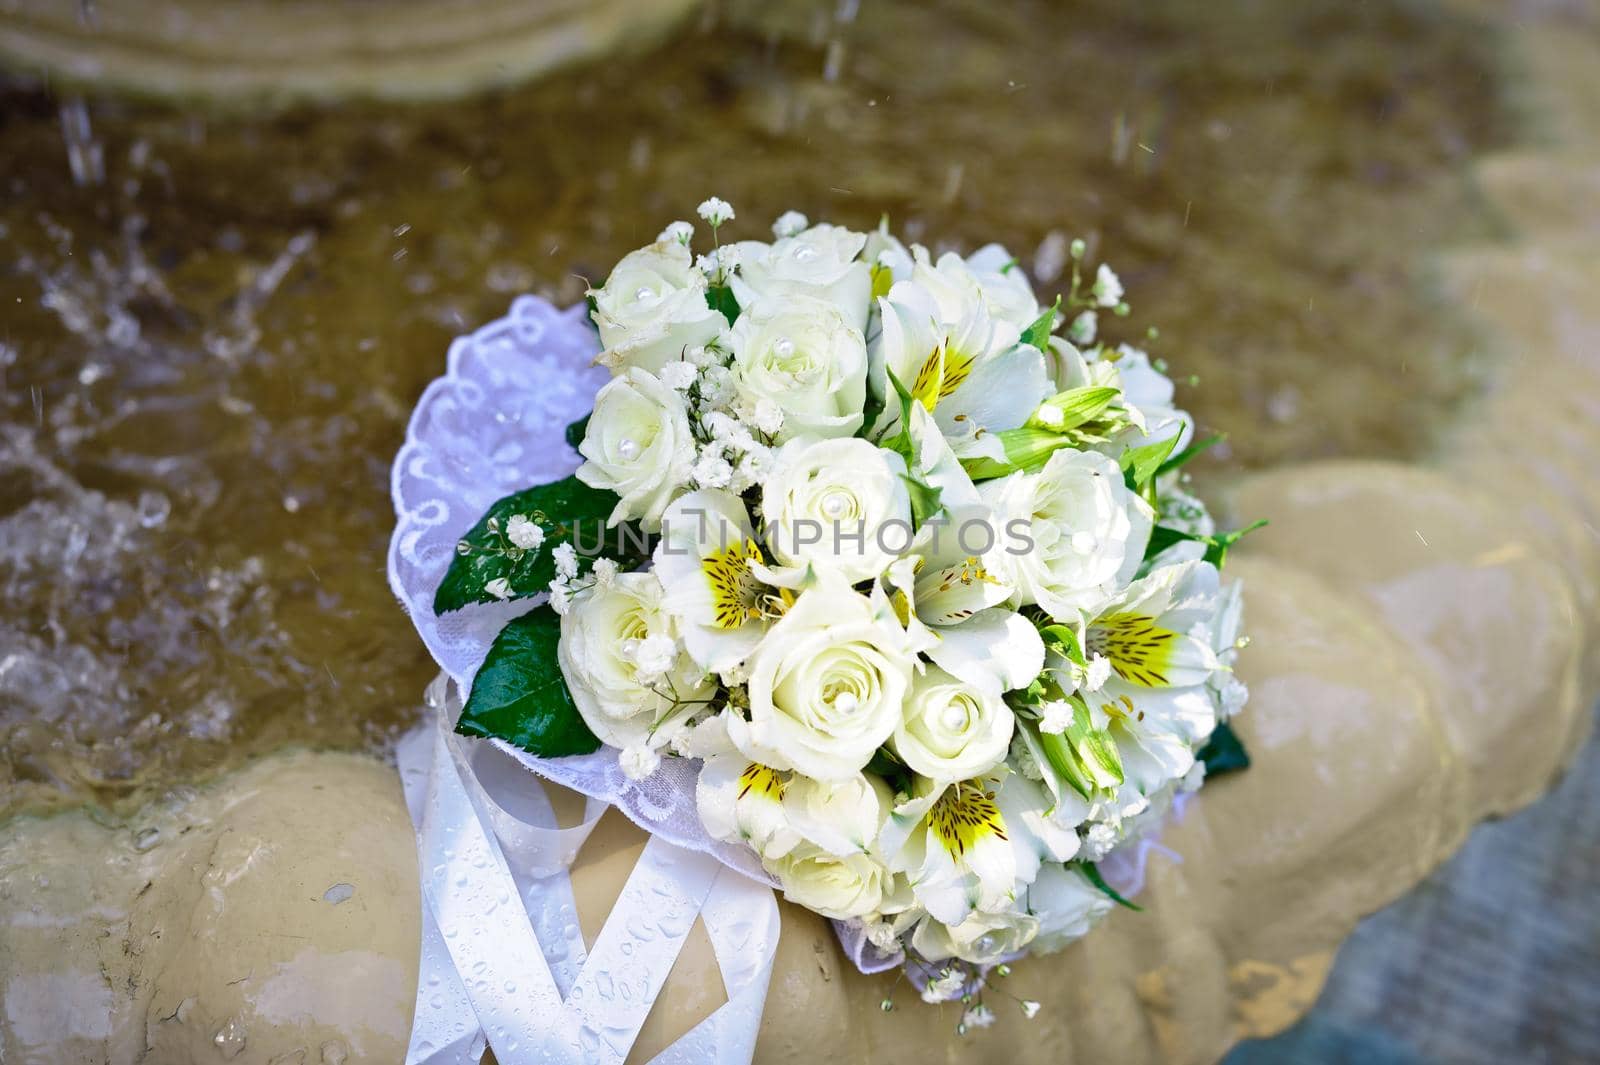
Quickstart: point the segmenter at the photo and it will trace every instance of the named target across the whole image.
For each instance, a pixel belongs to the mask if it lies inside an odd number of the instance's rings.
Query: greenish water
[[[849,1],[710,17],[658,51],[471,100],[419,107],[361,105],[242,118],[92,96],[64,98],[19,77],[0,89],[0,596],[0,809],[129,802],[288,742],[379,750],[409,722],[431,666],[384,584],[388,465],[415,397],[441,369],[448,339],[497,315],[522,290],[570,303],[619,256],[714,192],[739,207],[736,236],[757,236],[787,207],[863,227],[887,212],[905,235],[940,246],[1004,241],[1049,293],[1068,238],[1085,235],[1120,269],[1136,309],[1127,336],[1160,325],[1155,352],[1200,381],[1180,396],[1210,427],[1232,433],[1224,463],[1250,466],[1324,455],[1411,454],[1472,386],[1473,339],[1428,304],[1423,286],[1428,252],[1488,232],[1465,175],[1473,155],[1506,140],[1491,33],[1424,3],[986,4]]]

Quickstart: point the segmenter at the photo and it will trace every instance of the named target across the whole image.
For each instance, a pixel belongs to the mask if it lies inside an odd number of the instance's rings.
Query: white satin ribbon
[[[440,712],[403,740],[397,752],[407,804],[418,833],[423,906],[419,982],[408,1065],[477,1065],[487,1040],[501,1065],[537,1062],[623,1064],[697,916],[704,921],[729,1000],[654,1059],[652,1065],[748,1062],[752,1056],[780,929],[772,890],[727,868],[711,857],[650,838],[593,947],[585,950],[567,871],[607,804],[589,799],[580,825],[561,829],[538,778],[489,745],[474,742],[470,759]]]

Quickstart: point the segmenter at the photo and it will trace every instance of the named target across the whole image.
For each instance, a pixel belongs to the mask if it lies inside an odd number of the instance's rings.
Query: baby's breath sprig
[[[498,517],[490,516],[484,524],[490,540],[476,546],[465,538],[458,540],[455,551],[458,556],[467,557],[475,554],[503,558],[514,565],[527,555],[538,551],[546,539],[543,524],[550,520],[541,512],[536,510],[529,514],[511,514],[503,527]],[[508,577],[500,576],[484,583],[484,591],[498,599],[509,599],[515,592]]]
[[[1004,987],[1000,982],[1004,978],[1010,976],[1012,972],[1010,965],[1002,963],[990,970],[986,979],[986,988],[1016,1003],[1025,1019],[1034,1019],[1042,1009],[1041,1003],[1036,1000],[1019,998]]]
[[[712,255],[704,258],[703,262],[712,266],[714,272],[708,272],[711,285],[716,289],[726,285],[731,265],[720,244],[720,227],[735,218],[736,214],[731,204],[721,198],[713,196],[702,202],[696,212],[711,227],[714,247]]]

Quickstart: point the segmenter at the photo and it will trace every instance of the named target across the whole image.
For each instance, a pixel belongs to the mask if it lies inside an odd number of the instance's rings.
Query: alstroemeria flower
[[[889,431],[899,424],[899,405],[890,374],[906,389],[913,401],[933,413],[941,431],[954,441],[969,439],[981,431],[995,432],[1019,427],[1052,390],[1042,352],[1019,342],[1020,332],[1014,325],[995,319],[975,294],[952,319],[931,293],[915,280],[896,283],[886,298],[880,299],[881,330],[870,350],[870,385],[887,399],[875,432]]]
[[[1030,887],[1027,899],[1031,912],[1039,918],[1039,926],[1031,949],[1041,953],[1057,951],[1088,932],[1091,927],[1111,911],[1115,904],[1112,899],[1093,885],[1082,873],[1071,867],[1059,865],[1043,867]]]
[[[925,521],[906,557],[891,564],[884,576],[919,651],[943,669],[985,693],[993,695],[1029,685],[1044,665],[1044,647],[1034,626],[1015,612],[998,606],[1011,598],[1014,589],[987,569],[981,554],[995,537],[1004,536],[991,509],[985,504],[926,410],[912,408],[912,436],[917,475],[940,494],[941,512]]]
[[[1020,334],[1043,314],[1024,271],[1013,255],[999,244],[989,244],[964,257],[949,251],[931,263],[928,251],[919,245],[914,250],[916,268],[911,276],[932,293],[949,318],[958,317],[975,297],[990,316],[1015,328]]]
[[[998,786],[995,800],[1009,829],[1008,837],[1012,844],[1019,883],[1031,883],[1042,866],[1071,860],[1077,855],[1080,844],[1077,828],[1089,815],[1091,808],[1074,794],[1060,800],[1055,799],[1041,784],[1016,773],[1010,773]]]
[[[1193,764],[1193,749],[1211,734],[1218,716],[1210,684],[1227,670],[1212,644],[1219,620],[1236,604],[1221,591],[1215,566],[1191,556],[1159,568],[1087,614],[1082,625],[1082,646],[1087,655],[1107,659],[1111,671],[1100,689],[1081,693],[1099,727],[1108,730],[1117,742],[1127,781],[1143,795],[1186,773]],[[1197,545],[1188,545],[1178,556],[1198,553]]]
[[[725,842],[743,842],[764,858],[782,856],[799,844],[801,836],[791,828],[782,804],[791,773],[751,761],[737,751],[708,758],[701,769],[696,788],[696,802],[702,825],[712,838]]]
[[[1008,827],[995,800],[994,780],[982,778],[942,784],[919,778],[916,793],[894,808],[880,835],[880,844],[892,871],[905,873],[918,903],[936,919],[948,925],[961,924],[974,909],[995,913],[1010,905],[1016,890],[1016,860],[1008,834]]]
[[[737,667],[754,649],[771,624],[793,602],[794,593],[762,582],[752,564],[761,562],[761,551],[741,498],[724,490],[700,490],[677,498],[662,515],[662,535],[654,553],[654,567],[664,589],[663,605],[680,619],[685,647],[694,660],[711,672],[725,673]]]

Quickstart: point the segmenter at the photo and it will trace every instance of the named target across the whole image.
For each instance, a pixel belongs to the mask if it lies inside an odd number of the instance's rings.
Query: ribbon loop
[[[655,1064],[750,1061],[778,941],[778,913],[771,889],[738,874],[709,856],[651,837],[594,944],[585,950],[567,870],[608,805],[590,797],[579,824],[563,829],[539,779],[508,756],[484,743],[465,753],[436,704],[428,724],[404,738],[397,752],[408,809],[418,833],[423,905],[419,985],[407,1065],[476,1065],[487,1042],[502,1065],[530,1062],[623,1064],[698,915],[707,927],[729,1000],[654,1059]]]

